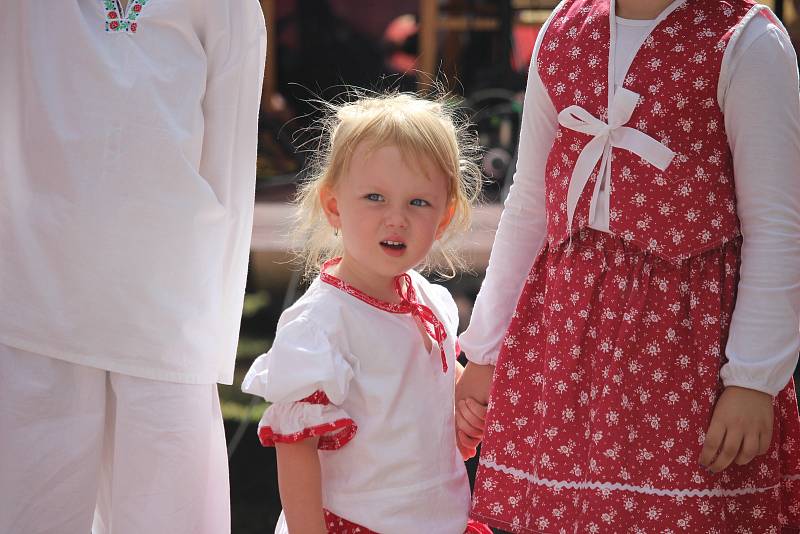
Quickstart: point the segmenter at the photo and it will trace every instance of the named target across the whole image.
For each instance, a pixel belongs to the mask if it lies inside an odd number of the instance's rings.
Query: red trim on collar
[[[394,303],[390,303],[373,297],[367,294],[335,276],[326,272],[328,268],[336,265],[341,262],[341,257],[337,257],[325,262],[320,272],[320,280],[341,290],[348,294],[353,296],[366,303],[387,312],[398,314],[410,313],[410,309],[406,302]]]
[[[370,296],[337,277],[326,272],[328,268],[341,262],[341,256],[325,262],[320,272],[320,280],[333,286],[377,308],[391,313],[402,314],[410,314],[417,319],[431,337],[436,340],[440,348],[443,374],[447,372],[448,367],[444,343],[447,337],[447,333],[443,324],[429,307],[417,302],[416,293],[410,276],[406,272],[394,278],[395,291],[401,299],[400,303],[393,304]]]

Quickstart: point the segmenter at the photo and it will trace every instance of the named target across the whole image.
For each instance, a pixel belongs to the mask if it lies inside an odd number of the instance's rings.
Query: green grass
[[[242,364],[246,359],[248,362],[254,359],[261,354],[265,353],[271,347],[272,341],[272,337],[267,337],[252,335],[243,332],[239,340],[237,352],[237,360],[242,360]]]
[[[254,422],[258,421],[267,405],[263,400],[248,394],[243,393],[240,388],[245,374],[255,358],[269,350],[271,346],[274,332],[262,326],[263,322],[257,320],[257,316],[265,314],[273,299],[268,291],[259,291],[246,294],[244,303],[242,329],[237,350],[236,365],[233,384],[229,386],[219,385],[220,400],[224,419],[238,422],[244,420]]]
[[[240,361],[245,365],[240,365],[237,360],[237,366],[234,372],[234,381],[232,385],[219,385],[220,402],[224,419],[231,420],[240,421],[244,419],[251,421],[258,421],[267,405],[262,399],[242,392],[240,388],[244,376],[252,360],[249,359]]]

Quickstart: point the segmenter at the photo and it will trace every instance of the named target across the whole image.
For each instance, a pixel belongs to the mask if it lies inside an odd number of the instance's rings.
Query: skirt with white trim
[[[717,475],[707,471],[697,462],[720,386],[719,374],[737,287],[741,241],[732,242],[676,265],[642,252],[609,235],[589,230],[575,236],[573,247],[545,248],[535,261],[506,335],[495,372],[484,443],[474,492],[472,518],[514,533],[607,533],[780,534],[800,527],[800,422],[793,382],[775,398],[775,421],[770,451],[744,466],[733,465]]]

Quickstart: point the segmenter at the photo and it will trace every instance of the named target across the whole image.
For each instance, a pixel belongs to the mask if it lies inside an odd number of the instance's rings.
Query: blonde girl
[[[454,434],[453,408],[457,347],[458,311],[446,289],[430,283],[413,268],[428,265],[452,271],[458,263],[448,241],[469,225],[471,206],[479,193],[481,178],[473,159],[477,147],[446,100],[431,101],[409,94],[367,95],[358,92],[352,102],[327,107],[317,158],[297,200],[297,231],[302,240],[306,273],[314,278],[304,296],[281,316],[272,349],[257,359],[244,380],[243,391],[261,396],[271,403],[259,424],[259,437],[264,446],[276,446],[283,512],[275,532],[316,533],[331,532],[429,532],[462,534],[468,528],[469,486]]]

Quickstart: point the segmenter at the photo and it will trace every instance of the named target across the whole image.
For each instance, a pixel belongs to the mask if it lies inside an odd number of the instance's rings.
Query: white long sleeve
[[[512,187],[506,200],[492,249],[485,279],[477,298],[469,327],[459,338],[462,348],[470,361],[481,364],[495,364],[501,344],[535,256],[544,242],[546,235],[544,176],[546,160],[557,129],[557,113],[538,75],[534,53],[529,73],[524,103],[517,166]],[[536,44],[537,50],[544,31],[541,31]]]
[[[725,123],[733,156],[738,210],[743,238],[742,257],[737,301],[734,310],[726,352],[729,361],[720,372],[726,386],[736,385],[776,394],[786,385],[795,367],[800,346],[800,187],[800,100],[798,96],[797,60],[788,36],[780,29],[761,20],[757,23],[763,29],[749,38],[744,34],[736,46],[743,48],[731,64],[731,76],[724,100]]]
[[[250,0],[216,4],[222,13],[209,13],[209,19],[217,18],[214,34],[207,35],[208,66],[207,83],[203,106],[205,122],[202,156],[198,172],[215,190],[216,196],[228,211],[228,237],[222,257],[222,276],[226,283],[222,297],[225,353],[228,357],[220,363],[219,375],[227,381],[232,369],[232,356],[236,353],[246,281],[253,219],[258,132],[258,111],[265,66],[266,44],[265,22],[259,1]],[[238,32],[230,29],[243,27],[247,30]]]
[[[762,16],[753,17],[724,56],[718,96],[725,113],[726,129],[734,156],[738,209],[744,236],[739,293],[726,350],[729,363],[721,370],[725,385],[737,385],[774,393],[784,387],[795,365],[800,344],[800,162],[800,118],[797,63],[787,35]],[[528,79],[517,169],[493,247],[486,278],[477,299],[470,324],[460,342],[469,359],[476,363],[495,363],[504,336],[536,252],[543,242],[545,230],[544,187],[544,165],[557,128],[557,115],[534,67]],[[625,50],[628,43],[640,42],[641,33],[649,30],[647,23],[627,21],[619,26],[618,49]],[[618,59],[616,72],[625,72],[632,55]],[[532,62],[535,66],[539,44],[538,40]]]

